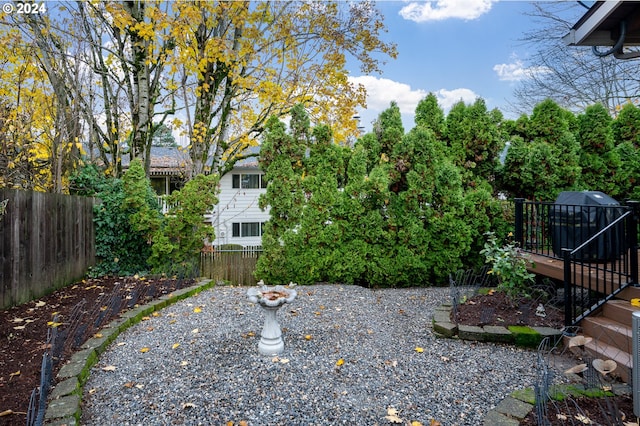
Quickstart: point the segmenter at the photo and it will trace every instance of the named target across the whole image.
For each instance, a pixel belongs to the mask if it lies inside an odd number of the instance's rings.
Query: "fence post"
[[[630,271],[631,285],[639,285],[638,266],[638,225],[640,213],[640,201],[632,201],[630,200],[625,203],[632,209],[632,214],[627,222],[627,227],[626,231],[627,235],[627,241],[630,251]]]
[[[569,326],[573,325],[572,310],[572,299],[571,294],[572,290],[571,279],[571,249],[567,248],[562,248],[562,252],[564,263],[564,294],[565,316],[565,326],[569,327]]]
[[[525,198],[514,198],[515,206],[515,241],[521,249],[524,247],[523,225],[524,219],[524,215],[523,210]]]

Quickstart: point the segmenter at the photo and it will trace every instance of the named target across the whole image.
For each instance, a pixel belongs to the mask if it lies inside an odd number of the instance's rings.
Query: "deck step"
[[[632,306],[630,302],[626,300],[617,300],[611,300],[603,306],[602,315],[613,320],[621,323],[627,325],[631,326],[632,322],[632,314],[636,311],[640,311],[640,307]]]
[[[640,287],[636,287],[630,286],[621,291],[617,296],[618,299],[629,300],[633,299],[634,298],[640,298]]]
[[[614,373],[616,375],[624,382],[631,383],[631,378],[632,358],[630,353],[617,347],[601,342],[594,338],[591,342],[585,345],[586,350],[594,359],[599,358],[605,360],[611,359],[617,363],[617,367]]]
[[[630,354],[632,351],[632,330],[631,325],[624,324],[604,316],[586,317],[581,323],[584,334],[591,337],[595,340],[624,350]]]

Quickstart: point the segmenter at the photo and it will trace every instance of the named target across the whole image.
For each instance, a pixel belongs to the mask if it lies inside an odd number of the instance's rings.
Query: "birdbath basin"
[[[258,345],[259,352],[264,355],[276,355],[282,353],[284,349],[284,343],[280,326],[277,320],[276,314],[278,309],[287,303],[291,303],[296,297],[298,293],[292,288],[296,284],[290,283],[287,287],[279,285],[274,287],[264,285],[261,280],[256,287],[252,287],[248,289],[247,294],[249,301],[256,303],[265,311],[265,322],[261,334],[261,338]]]

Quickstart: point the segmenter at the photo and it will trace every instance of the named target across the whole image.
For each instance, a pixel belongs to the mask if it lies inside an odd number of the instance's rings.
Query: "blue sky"
[[[363,84],[368,92],[367,109],[359,112],[361,124],[368,132],[371,128],[371,123],[393,100],[397,102],[401,110],[406,131],[413,127],[413,112],[417,103],[430,92],[435,93],[446,115],[452,105],[462,99],[467,104],[474,102],[477,97],[483,98],[489,109],[499,108],[507,118],[517,118],[516,114],[510,111],[509,104],[514,89],[520,80],[536,70],[528,65],[533,47],[524,45],[521,40],[525,33],[540,25],[524,13],[532,10],[532,3],[523,1],[457,0],[419,1],[378,1],[377,6],[382,13],[388,32],[383,37],[385,41],[391,41],[397,43],[398,57],[394,60],[390,59],[382,68],[382,75],[362,75],[355,64],[349,67],[351,81]],[[586,11],[575,2],[576,18]]]

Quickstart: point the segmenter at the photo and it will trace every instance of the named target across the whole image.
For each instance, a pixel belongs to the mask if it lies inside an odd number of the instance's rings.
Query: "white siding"
[[[212,215],[207,215],[206,220],[211,222],[216,231],[216,239],[213,243],[214,246],[225,244],[239,244],[243,246],[252,246],[261,245],[261,237],[233,237],[233,223],[263,223],[269,219],[269,210],[263,211],[258,206],[259,195],[266,192],[265,188],[254,189],[232,188],[232,174],[263,174],[258,168],[235,168],[230,172],[224,175],[220,181],[219,204],[215,206]]]

